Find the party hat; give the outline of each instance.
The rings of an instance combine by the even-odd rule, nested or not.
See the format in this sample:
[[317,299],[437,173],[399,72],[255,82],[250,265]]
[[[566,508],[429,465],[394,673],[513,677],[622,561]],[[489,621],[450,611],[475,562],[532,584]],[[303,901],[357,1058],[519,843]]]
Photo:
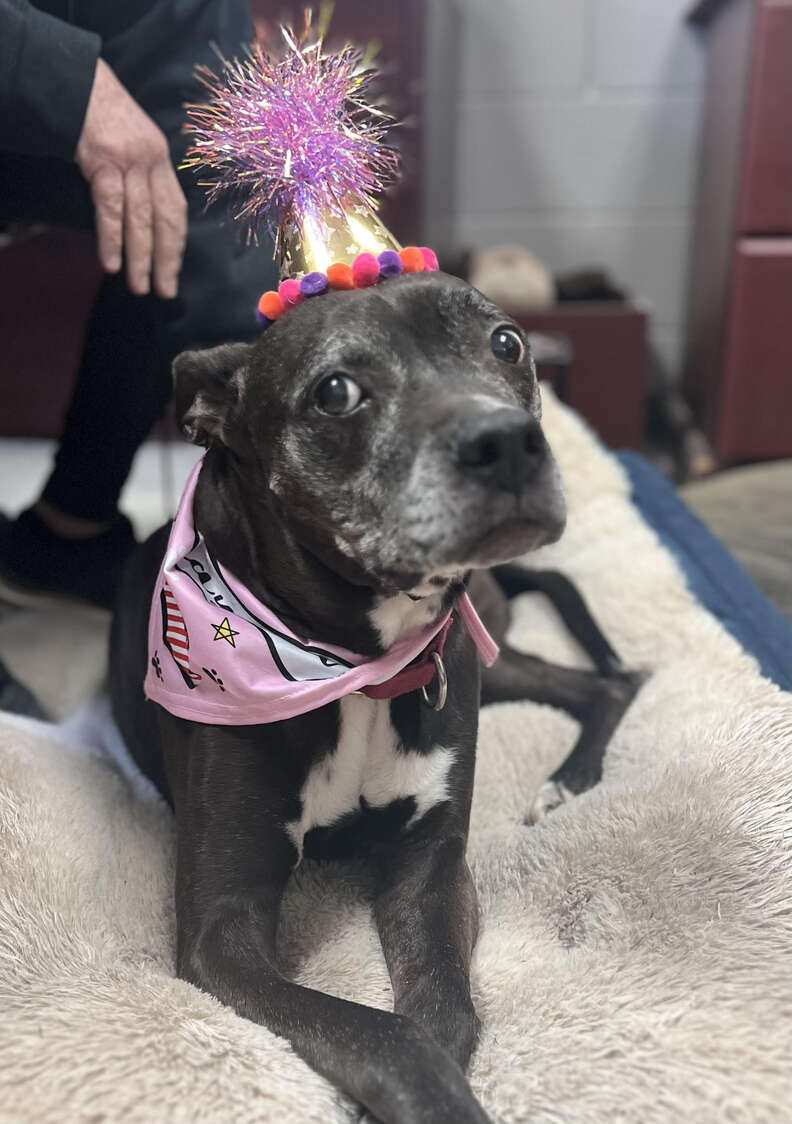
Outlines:
[[276,55],[255,44],[242,60],[223,61],[220,75],[202,67],[197,74],[209,93],[208,103],[186,107],[194,139],[183,166],[206,170],[209,203],[225,196],[234,203],[235,217],[246,225],[252,237],[263,224],[272,236],[282,278],[278,290],[262,294],[256,314],[264,327],[296,305],[327,290],[363,288],[399,274],[437,268],[437,257],[426,247],[401,247],[376,214],[382,190],[399,178],[398,153],[383,142],[392,117],[366,101],[366,92],[376,74],[363,52],[349,43],[337,52],[326,52],[321,34],[311,41],[309,24],[299,40],[290,29],[282,28],[284,49]]

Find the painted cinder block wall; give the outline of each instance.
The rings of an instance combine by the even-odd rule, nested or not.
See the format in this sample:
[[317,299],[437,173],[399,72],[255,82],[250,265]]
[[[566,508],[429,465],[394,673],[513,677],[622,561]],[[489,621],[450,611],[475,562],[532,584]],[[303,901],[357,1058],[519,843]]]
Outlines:
[[[704,65],[704,45],[683,20],[692,0],[431,0],[427,75],[425,153],[427,231],[438,245],[479,248],[513,240],[532,250],[556,273],[599,264],[652,307],[652,339],[673,376],[679,373],[686,300],[699,111]],[[456,104],[454,145],[447,145],[452,102]]]

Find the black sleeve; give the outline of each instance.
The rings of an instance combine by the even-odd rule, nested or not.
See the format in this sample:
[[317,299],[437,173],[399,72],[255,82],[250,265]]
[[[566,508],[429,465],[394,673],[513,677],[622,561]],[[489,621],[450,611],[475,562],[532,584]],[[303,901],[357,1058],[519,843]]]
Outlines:
[[33,7],[27,0],[0,0],[0,150],[39,156],[52,156],[72,160],[82,127],[102,41],[96,34],[70,25]]

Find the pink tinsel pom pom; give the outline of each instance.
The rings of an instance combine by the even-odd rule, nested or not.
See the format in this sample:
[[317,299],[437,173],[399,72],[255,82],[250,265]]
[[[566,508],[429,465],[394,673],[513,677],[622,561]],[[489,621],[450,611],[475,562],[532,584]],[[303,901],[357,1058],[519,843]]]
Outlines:
[[439,266],[438,259],[434,251],[427,247],[420,247],[420,249],[424,259],[425,269],[428,271],[435,271],[439,270]]

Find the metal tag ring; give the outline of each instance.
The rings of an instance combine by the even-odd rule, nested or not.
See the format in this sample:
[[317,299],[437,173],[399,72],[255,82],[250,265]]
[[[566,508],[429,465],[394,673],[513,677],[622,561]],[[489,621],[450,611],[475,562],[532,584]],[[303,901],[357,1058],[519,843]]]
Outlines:
[[431,653],[435,666],[437,681],[437,694],[434,701],[431,700],[426,687],[421,687],[421,692],[423,700],[427,706],[436,711],[442,711],[445,706],[447,698],[447,687],[448,683],[447,676],[443,661],[440,655],[436,652]]

